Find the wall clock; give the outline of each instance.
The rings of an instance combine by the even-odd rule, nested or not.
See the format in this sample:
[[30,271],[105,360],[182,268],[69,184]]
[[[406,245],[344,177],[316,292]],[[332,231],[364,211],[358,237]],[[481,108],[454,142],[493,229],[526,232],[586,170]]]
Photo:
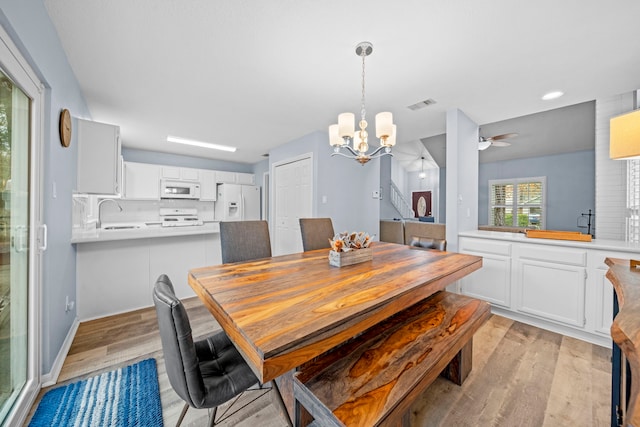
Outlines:
[[70,113],[68,109],[63,109],[60,114],[59,127],[60,139],[62,146],[67,147],[70,145],[71,139],[72,130],[71,119]]

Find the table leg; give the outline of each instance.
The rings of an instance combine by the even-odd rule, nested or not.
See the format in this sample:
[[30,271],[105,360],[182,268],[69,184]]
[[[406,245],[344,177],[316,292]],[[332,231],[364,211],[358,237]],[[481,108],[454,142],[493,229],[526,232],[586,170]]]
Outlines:
[[458,385],[462,385],[462,384],[469,374],[472,368],[472,344],[473,340],[471,337],[463,348],[462,348],[445,368],[442,372],[441,375]]

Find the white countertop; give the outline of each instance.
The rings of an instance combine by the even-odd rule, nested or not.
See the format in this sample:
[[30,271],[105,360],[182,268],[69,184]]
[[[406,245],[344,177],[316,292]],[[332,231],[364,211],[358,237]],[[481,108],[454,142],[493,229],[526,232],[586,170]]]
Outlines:
[[133,228],[108,230],[102,229],[80,230],[74,229],[72,234],[71,243],[78,243],[101,242],[120,240],[167,237],[219,233],[219,222],[205,222],[204,225],[194,226],[170,227],[163,227],[158,224],[149,225],[138,228]]
[[507,241],[555,246],[573,247],[578,248],[627,252],[640,253],[640,243],[627,242],[623,241],[600,239],[594,239],[590,242],[547,239],[535,238],[529,238],[523,233],[517,233],[494,231],[474,230],[459,233],[459,237],[468,237]]

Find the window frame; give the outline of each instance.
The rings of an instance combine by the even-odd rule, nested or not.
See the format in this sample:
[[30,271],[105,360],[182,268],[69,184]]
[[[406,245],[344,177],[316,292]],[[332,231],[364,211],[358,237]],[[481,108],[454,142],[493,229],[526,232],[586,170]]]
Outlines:
[[[540,225],[539,229],[545,230],[547,225],[546,219],[547,209],[546,201],[547,181],[547,176],[539,176],[535,177],[527,177],[500,179],[494,179],[488,180],[488,223],[492,226],[493,210],[496,207],[502,207],[511,208],[513,213],[513,219],[512,224],[503,226],[507,227],[519,227],[517,223],[517,212],[519,208],[539,207],[541,210]],[[532,182],[541,182],[542,186],[541,195],[541,201],[540,205],[536,205],[518,204],[518,185]],[[493,186],[496,185],[513,185],[514,191],[512,204],[496,205],[493,204]]]

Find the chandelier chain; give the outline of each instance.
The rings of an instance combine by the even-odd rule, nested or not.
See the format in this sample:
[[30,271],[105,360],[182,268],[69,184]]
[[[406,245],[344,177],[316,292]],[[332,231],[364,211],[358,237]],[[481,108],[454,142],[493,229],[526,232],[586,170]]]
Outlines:
[[362,59],[362,81],[361,88],[362,92],[361,99],[361,120],[365,120],[366,113],[365,106],[365,62],[366,54],[364,50],[363,51],[362,55],[361,53]]

